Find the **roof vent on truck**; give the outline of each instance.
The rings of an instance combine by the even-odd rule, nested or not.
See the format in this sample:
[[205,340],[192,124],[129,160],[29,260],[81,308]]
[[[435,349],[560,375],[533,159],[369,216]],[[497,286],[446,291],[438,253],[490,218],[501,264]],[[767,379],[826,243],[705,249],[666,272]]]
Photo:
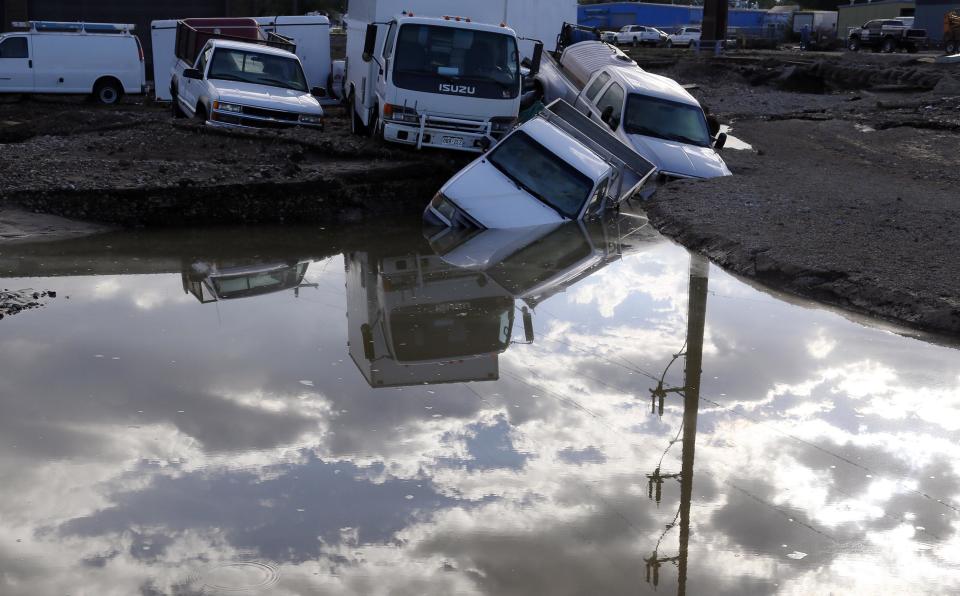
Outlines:
[[71,22],[51,21],[16,21],[11,23],[13,28],[23,29],[27,29],[34,32],[61,32],[84,33],[110,33],[119,34],[128,33],[136,29],[135,24],[103,23]]

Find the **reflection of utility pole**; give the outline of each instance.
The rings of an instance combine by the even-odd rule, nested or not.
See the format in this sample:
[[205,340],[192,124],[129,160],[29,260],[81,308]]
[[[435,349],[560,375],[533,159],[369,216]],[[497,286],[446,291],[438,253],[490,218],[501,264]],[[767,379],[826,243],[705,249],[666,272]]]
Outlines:
[[[654,473],[649,475],[648,496],[654,499],[654,485],[656,489],[656,502],[660,504],[662,483],[666,479],[679,479],[681,486],[681,501],[677,516],[680,522],[679,551],[678,556],[665,558],[658,557],[659,540],[651,556],[644,560],[646,564],[646,581],[657,587],[659,580],[659,569],[665,562],[678,563],[678,594],[684,596],[686,589],[690,517],[693,489],[693,475],[699,399],[702,370],[703,341],[705,326],[709,270],[709,262],[701,256],[691,255],[686,350],[683,354],[685,358],[684,387],[665,390],[661,379],[656,390],[650,390],[655,400],[658,396],[661,401],[660,410],[662,415],[662,401],[668,392],[674,392],[684,396],[684,404],[681,470],[679,474],[662,474],[659,464]],[[660,539],[673,527],[672,522],[666,528]]]

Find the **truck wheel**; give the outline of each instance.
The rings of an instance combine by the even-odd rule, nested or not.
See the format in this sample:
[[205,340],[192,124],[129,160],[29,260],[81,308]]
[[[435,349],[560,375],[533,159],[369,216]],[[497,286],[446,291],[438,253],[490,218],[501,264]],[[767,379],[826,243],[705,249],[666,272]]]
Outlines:
[[958,53],[958,41],[954,39],[950,39],[945,42],[945,53],[949,55]]
[[638,39],[637,37],[633,37],[632,43],[633,47],[637,47],[639,45],[638,43]]
[[852,38],[848,42],[847,49],[852,52],[856,52],[860,50],[861,44],[859,38]]
[[673,48],[673,44],[672,40],[667,40],[666,44],[666,48],[671,49]]
[[175,89],[171,91],[172,102],[171,100],[171,114],[174,119],[181,119],[185,117],[185,115],[180,106],[179,103],[178,95]]
[[195,118],[199,124],[205,124],[208,119],[208,114],[206,108],[202,104],[198,104],[195,113]]
[[897,49],[897,45],[895,40],[888,37],[883,40],[881,47],[881,51],[884,53],[893,53]]
[[122,96],[122,88],[119,82],[113,79],[103,79],[98,81],[94,88],[94,96],[97,101],[104,105],[113,105],[117,104]]

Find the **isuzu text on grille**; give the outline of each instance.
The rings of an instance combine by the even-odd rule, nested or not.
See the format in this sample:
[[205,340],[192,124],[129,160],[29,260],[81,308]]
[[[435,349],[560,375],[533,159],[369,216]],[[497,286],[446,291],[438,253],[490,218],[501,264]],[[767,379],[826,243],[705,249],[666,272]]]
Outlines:
[[476,87],[464,85],[444,84],[440,84],[439,88],[440,92],[447,93],[452,93],[470,95],[476,95]]

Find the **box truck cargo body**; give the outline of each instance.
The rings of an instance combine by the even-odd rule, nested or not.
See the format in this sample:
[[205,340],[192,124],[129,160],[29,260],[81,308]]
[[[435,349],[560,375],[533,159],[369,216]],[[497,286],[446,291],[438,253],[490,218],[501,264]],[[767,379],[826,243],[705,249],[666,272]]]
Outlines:
[[[519,37],[543,41],[547,50],[555,50],[555,41],[564,23],[577,23],[577,0],[349,0],[347,18],[368,22],[386,22],[406,11],[416,16],[430,16],[439,17],[450,15],[465,17],[477,22],[499,25],[503,23],[515,31]],[[532,58],[534,42],[521,39],[521,58]]]
[[[252,18],[259,24],[261,31],[267,34],[274,33],[293,40],[296,46],[296,53],[302,63],[309,87],[323,87],[330,91],[331,73],[330,34],[330,23],[328,18],[323,16],[269,16]],[[175,53],[177,20],[161,20],[152,22],[153,68],[157,100],[171,101],[169,89],[170,73],[177,60]]]

